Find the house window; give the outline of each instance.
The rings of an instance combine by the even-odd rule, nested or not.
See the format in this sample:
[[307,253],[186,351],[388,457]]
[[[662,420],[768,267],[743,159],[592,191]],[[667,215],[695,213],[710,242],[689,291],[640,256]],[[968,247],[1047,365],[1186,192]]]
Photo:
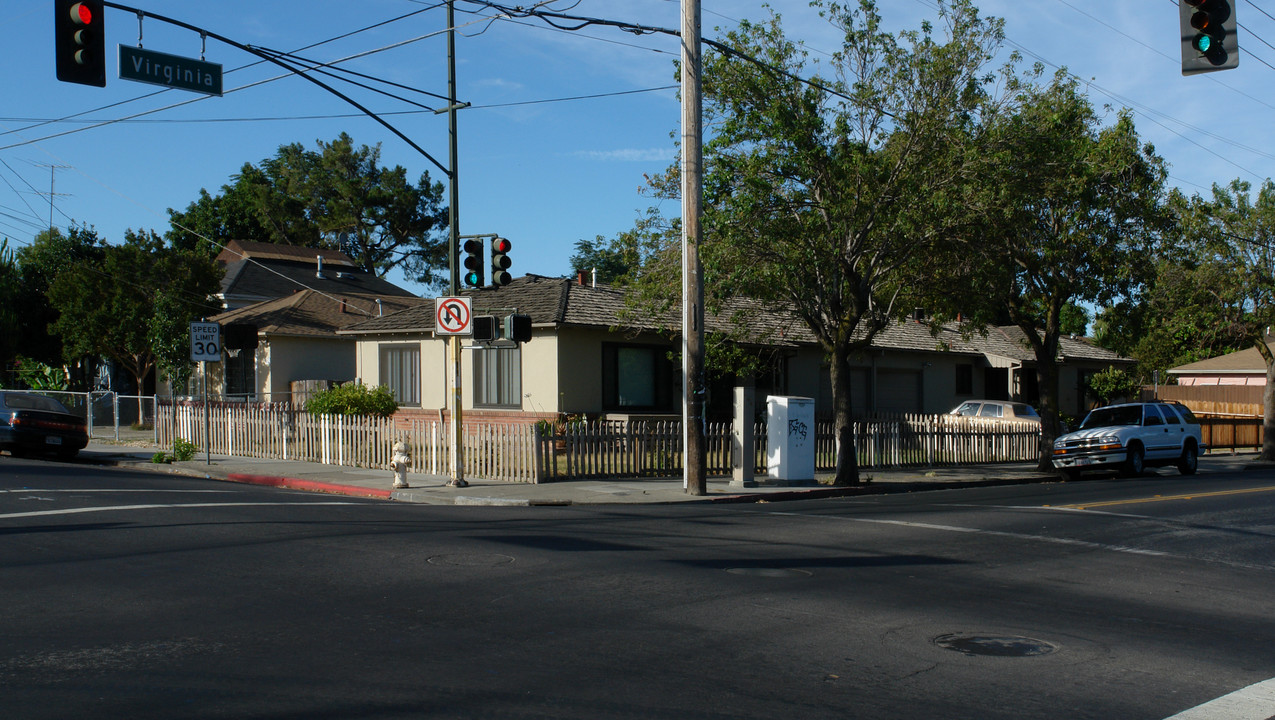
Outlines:
[[668,348],[653,346],[605,344],[603,348],[603,371],[604,407],[609,410],[644,411],[669,411],[675,409],[675,402],[679,396],[677,382],[678,377],[668,356]]
[[256,386],[256,374],[255,349],[244,349],[239,351],[232,357],[228,352],[224,359],[225,385],[226,398],[240,400],[248,400],[255,396]]
[[957,364],[955,367],[955,394],[960,395],[973,395],[973,364]]
[[521,408],[521,352],[519,347],[477,347],[473,349],[474,367],[474,407],[488,407]]
[[420,347],[418,343],[410,345],[383,345],[379,347],[379,374],[380,384],[389,388],[398,404],[402,406],[420,406]]

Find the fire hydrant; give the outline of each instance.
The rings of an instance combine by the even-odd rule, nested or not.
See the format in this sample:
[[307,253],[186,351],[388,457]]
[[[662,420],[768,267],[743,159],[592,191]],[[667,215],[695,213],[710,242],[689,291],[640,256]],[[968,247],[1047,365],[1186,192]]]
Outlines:
[[410,460],[408,453],[408,446],[403,441],[396,441],[393,446],[393,455],[389,466],[394,474],[393,488],[406,488],[410,487],[406,479],[407,470]]

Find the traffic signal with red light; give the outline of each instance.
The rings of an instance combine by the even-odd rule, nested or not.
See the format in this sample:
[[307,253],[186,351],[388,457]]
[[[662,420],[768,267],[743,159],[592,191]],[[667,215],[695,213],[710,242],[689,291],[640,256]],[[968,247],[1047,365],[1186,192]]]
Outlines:
[[1237,68],[1239,59],[1234,0],[1179,0],[1180,16],[1182,75]]
[[492,241],[491,269],[492,273],[492,286],[501,286],[508,285],[512,278],[507,270],[512,265],[508,253],[511,248],[510,240],[496,236]]
[[464,286],[477,288],[483,286],[483,240],[476,238],[471,238],[464,241],[463,248],[466,255],[462,263],[466,271],[463,277]]
[[102,0],[55,0],[55,40],[56,74],[59,81],[103,87],[106,83],[105,68],[104,10]]

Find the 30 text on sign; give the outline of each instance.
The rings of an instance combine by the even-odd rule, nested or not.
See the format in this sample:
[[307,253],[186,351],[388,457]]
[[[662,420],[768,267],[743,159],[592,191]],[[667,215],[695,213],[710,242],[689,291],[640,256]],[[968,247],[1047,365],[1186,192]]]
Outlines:
[[190,322],[191,348],[191,360],[197,362],[203,361],[208,362],[219,362],[221,358],[220,335],[220,327],[219,323],[195,322]]

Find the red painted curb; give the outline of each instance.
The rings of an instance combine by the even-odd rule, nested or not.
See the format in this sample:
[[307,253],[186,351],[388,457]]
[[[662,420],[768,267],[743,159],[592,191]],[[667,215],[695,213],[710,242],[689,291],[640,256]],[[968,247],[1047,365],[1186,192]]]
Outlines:
[[229,481],[290,489],[312,491],[363,497],[383,499],[390,499],[393,491],[386,489],[378,489],[329,483],[278,476],[269,476],[238,473],[231,473],[226,476]]

